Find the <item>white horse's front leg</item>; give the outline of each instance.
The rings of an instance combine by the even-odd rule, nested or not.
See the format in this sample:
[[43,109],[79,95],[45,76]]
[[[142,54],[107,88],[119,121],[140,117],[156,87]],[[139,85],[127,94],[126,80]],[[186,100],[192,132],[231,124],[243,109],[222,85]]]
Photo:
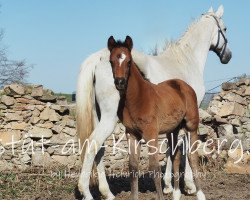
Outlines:
[[[106,138],[110,136],[113,130],[118,119],[115,116],[115,119],[108,116],[106,116],[102,115],[102,119],[101,120],[91,135],[89,139],[89,144],[91,145],[87,146],[87,147],[81,172],[79,179],[78,184],[79,191],[83,194],[84,198],[82,199],[87,200],[93,200],[93,198],[90,192],[89,187],[90,174],[91,174],[92,167],[96,154],[100,149]],[[101,165],[99,169],[102,167]]]

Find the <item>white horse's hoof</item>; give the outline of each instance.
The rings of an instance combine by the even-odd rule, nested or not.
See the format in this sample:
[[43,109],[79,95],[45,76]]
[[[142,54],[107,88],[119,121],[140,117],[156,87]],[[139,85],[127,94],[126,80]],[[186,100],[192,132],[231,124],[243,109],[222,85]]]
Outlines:
[[199,190],[197,193],[197,199],[200,200],[206,200],[206,198],[203,192],[201,191],[203,190]]
[[193,189],[188,189],[187,192],[189,195],[192,195],[196,193],[196,188],[191,188]]
[[166,186],[163,190],[164,195],[165,194],[168,194],[173,192],[173,188],[171,187],[166,188]]
[[104,199],[109,200],[114,200],[115,198],[116,197],[112,194],[109,195]]
[[81,200],[94,200],[94,198],[92,197],[86,197]]

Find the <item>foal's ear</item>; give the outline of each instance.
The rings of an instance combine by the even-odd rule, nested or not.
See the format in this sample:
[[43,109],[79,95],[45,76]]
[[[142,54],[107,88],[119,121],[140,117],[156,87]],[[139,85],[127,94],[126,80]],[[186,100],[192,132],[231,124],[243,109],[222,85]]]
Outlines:
[[125,43],[129,49],[131,51],[133,47],[133,42],[131,37],[130,36],[126,36]]
[[109,50],[111,51],[114,47],[116,43],[116,42],[113,36],[110,36],[108,40],[108,41],[107,45]]

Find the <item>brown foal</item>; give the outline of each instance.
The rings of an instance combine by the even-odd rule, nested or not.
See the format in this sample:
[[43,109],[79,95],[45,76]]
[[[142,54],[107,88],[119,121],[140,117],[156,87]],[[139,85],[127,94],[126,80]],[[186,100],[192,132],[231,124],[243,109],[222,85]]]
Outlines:
[[[164,200],[161,185],[161,172],[158,157],[158,136],[160,134],[167,134],[169,144],[171,149],[173,146],[171,139],[171,133],[173,133],[174,143],[176,143],[179,130],[183,128],[190,133],[190,145],[195,144],[191,147],[196,148],[198,137],[197,133],[199,121],[197,102],[196,95],[194,91],[188,84],[181,80],[175,79],[162,82],[156,85],[151,83],[144,78],[134,62],[131,55],[131,51],[133,46],[133,40],[127,35],[125,42],[116,42],[112,35],[108,41],[108,48],[111,52],[110,57],[110,61],[114,78],[115,85],[121,96],[118,112],[118,116],[126,128],[127,136],[130,141],[130,146],[129,165],[131,180],[131,199],[138,199],[138,176],[134,176],[138,169],[138,164],[140,153],[140,149],[137,142],[142,138],[147,142],[149,149],[149,170],[154,176],[154,181],[157,193],[157,199]],[[180,151],[176,151],[171,157],[173,162],[174,182],[174,199],[179,199],[181,195],[179,188],[179,177]],[[193,173],[198,173],[198,152],[189,155],[189,159]],[[200,188],[200,182],[198,176],[194,175],[194,179],[197,191],[197,195],[198,199],[206,199]]]

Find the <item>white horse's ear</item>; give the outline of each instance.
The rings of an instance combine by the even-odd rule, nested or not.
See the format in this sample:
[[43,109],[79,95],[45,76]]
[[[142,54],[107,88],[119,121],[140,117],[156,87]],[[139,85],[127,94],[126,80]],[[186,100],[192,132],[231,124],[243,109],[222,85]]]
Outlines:
[[208,13],[210,13],[214,12],[213,7],[211,6],[208,11]]
[[216,13],[217,17],[221,18],[222,17],[224,13],[224,9],[223,5],[220,5]]

